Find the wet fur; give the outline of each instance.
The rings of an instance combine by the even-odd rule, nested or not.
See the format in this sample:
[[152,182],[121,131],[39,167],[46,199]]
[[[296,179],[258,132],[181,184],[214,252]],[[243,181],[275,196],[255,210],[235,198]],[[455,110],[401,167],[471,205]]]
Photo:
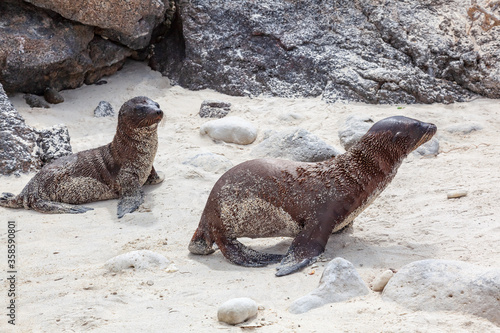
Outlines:
[[153,161],[158,147],[157,130],[158,123],[163,117],[163,113],[160,109],[158,104],[146,97],[136,97],[124,103],[119,112],[117,130],[112,142],[106,145],[60,158],[50,164],[43,167],[30,181],[18,196],[4,192],[0,198],[0,205],[6,207],[31,209],[44,213],[83,213],[93,208],[78,205],[90,202],[110,199],[121,198],[118,207],[118,218],[137,209],[143,200],[142,185],[158,183],[162,181],[153,167]]
[[[215,251],[211,248],[215,242],[225,257],[235,264],[246,266],[263,266],[273,263],[281,262],[276,275],[280,276],[292,273],[314,262],[323,251],[331,233],[341,229],[348,224],[378,196],[393,178],[403,159],[412,151],[432,137],[436,130],[434,125],[403,117],[391,117],[376,123],[360,141],[344,154],[323,162],[315,163],[305,163],[274,159],[258,159],[245,162],[229,170],[215,184],[209,196],[198,227],[191,240],[188,250],[195,254],[209,254]],[[247,247],[238,241],[237,237],[271,237],[286,236],[295,237],[286,255],[261,253]]]

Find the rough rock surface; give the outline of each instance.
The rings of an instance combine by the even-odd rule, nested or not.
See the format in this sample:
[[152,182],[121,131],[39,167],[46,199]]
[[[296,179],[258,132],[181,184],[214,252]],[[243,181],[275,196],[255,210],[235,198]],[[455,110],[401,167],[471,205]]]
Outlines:
[[215,100],[204,100],[201,105],[199,113],[199,116],[203,118],[223,118],[228,114],[230,110],[231,104],[227,102]]
[[114,110],[112,106],[109,102],[105,101],[100,101],[98,105],[94,111],[94,116],[97,117],[105,117],[114,116],[115,114]]
[[317,308],[329,303],[346,301],[351,298],[368,294],[370,291],[357,272],[351,262],[339,257],[334,259],[326,266],[321,278],[317,289],[306,295],[294,301],[290,307],[289,312],[297,314],[304,313],[312,309]]
[[96,27],[97,31],[101,36],[105,37],[134,49],[138,49],[146,47],[150,40],[154,28],[163,22],[165,13],[169,7],[169,0],[110,0],[104,1],[86,0],[82,1],[62,0],[25,0],[35,5],[58,13],[69,20],[74,21],[90,26]]
[[131,53],[129,49],[94,35],[94,27],[86,26],[65,19],[53,13],[20,1],[6,0],[0,2],[0,66],[0,81],[7,92],[24,92],[42,95],[48,86],[59,91],[63,89],[79,87],[84,83],[91,84],[104,75],[114,73]]
[[224,322],[228,324],[235,325],[243,322],[254,316],[258,313],[258,308],[257,303],[253,300],[249,298],[236,298],[225,302],[219,307],[217,315],[219,321]]
[[21,172],[27,172],[35,170],[41,167],[44,163],[49,162],[58,157],[72,153],[67,127],[58,124],[50,129],[40,131],[28,126],[9,100],[0,83],[0,174],[6,175]]
[[60,157],[65,156],[72,153],[72,148],[70,144],[70,138],[68,129],[65,125],[59,124],[50,128],[35,131],[38,133],[37,144],[39,148],[38,154],[43,164],[47,164]]
[[252,150],[252,154],[258,157],[265,157],[282,158],[305,162],[317,162],[329,159],[341,153],[340,151],[329,145],[313,134],[301,128],[295,128],[281,132],[276,133],[261,142]]
[[50,105],[44,100],[40,97],[33,94],[24,94],[23,97],[27,104],[32,108],[50,108]]
[[411,263],[403,267],[390,279],[383,292],[383,299],[397,302],[413,310],[432,311],[456,311],[463,312],[486,318],[500,326],[500,313],[499,309],[500,291],[500,268],[486,268],[458,261],[438,260],[429,259]]
[[209,121],[203,124],[200,128],[200,133],[203,135],[207,135],[213,139],[223,141],[227,143],[234,143],[244,145],[253,143],[257,136],[257,128],[250,122],[239,117],[228,117]]
[[[466,1],[393,0],[381,1],[366,0],[325,2],[310,0],[301,1],[269,0],[247,2],[198,0],[179,2],[180,18],[166,38],[160,42],[149,64],[179,84],[190,89],[212,88],[230,95],[318,96],[322,94],[327,101],[347,100],[374,103],[423,103],[464,101],[471,96],[471,92],[494,98],[500,97],[500,26],[484,31],[480,24],[481,18],[473,22],[466,13],[471,4]],[[173,57],[165,57],[165,50],[176,48]]]
[[58,104],[64,102],[64,98],[56,89],[48,87],[48,88],[45,89],[44,93],[44,97],[47,102],[53,104]]
[[37,134],[30,127],[26,125],[24,120],[14,107],[5,93],[0,83],[0,174],[9,174],[20,171],[27,172],[33,169],[41,166],[41,161],[36,158],[37,145],[36,147]]

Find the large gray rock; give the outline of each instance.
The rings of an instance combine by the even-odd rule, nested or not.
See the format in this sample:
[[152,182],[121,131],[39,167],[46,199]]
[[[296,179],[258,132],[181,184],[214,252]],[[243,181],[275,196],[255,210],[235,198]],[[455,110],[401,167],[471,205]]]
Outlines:
[[120,68],[125,60],[132,53],[129,49],[94,35],[94,28],[67,20],[53,13],[16,0],[0,1],[0,81],[7,92],[24,92],[42,95],[47,87],[59,90],[78,87],[85,83],[89,84],[93,83],[104,75],[110,75]]
[[304,129],[298,128],[294,128],[286,131],[276,133],[261,142],[252,150],[252,154],[258,157],[264,157],[283,158],[296,161],[311,162],[317,162],[329,159],[341,153],[338,150],[324,142],[320,138]]
[[[152,67],[169,76],[174,82],[191,89],[212,88],[231,95],[250,95],[267,94],[279,96],[321,96],[328,101],[347,100],[375,103],[423,103],[464,101],[470,97],[472,92],[495,98],[500,97],[500,49],[499,26],[485,32],[477,21],[472,21],[466,13],[470,5],[467,1],[391,0],[379,2],[369,0],[324,2],[311,0],[299,1],[248,1],[198,0],[194,1],[180,1],[180,22],[172,25],[173,30],[158,46],[151,60]],[[168,57],[166,51],[174,49],[176,53]]]
[[57,158],[72,153],[68,131],[66,127],[62,125],[57,125],[49,129],[43,130],[37,130],[27,125],[24,120],[9,100],[0,83],[0,174],[6,175],[14,173],[33,171]]
[[482,267],[458,261],[438,260],[431,260],[416,261],[403,267],[390,279],[383,292],[383,299],[397,302],[413,310],[432,311],[456,311],[463,312],[486,318],[496,324],[500,324],[500,269]]
[[37,144],[36,146],[37,135],[30,127],[26,125],[24,120],[14,107],[8,98],[1,84],[0,85],[0,174],[4,175],[19,172],[27,172],[41,166],[41,161],[36,158]]
[[361,139],[362,136],[373,126],[374,122],[369,116],[363,115],[355,114],[348,116],[343,125],[339,130],[338,133],[340,141],[343,147],[347,150]]
[[365,295],[369,293],[369,289],[363,281],[352,264],[348,261],[342,258],[338,257],[329,262],[321,277],[318,288],[306,295],[294,301],[289,308],[289,312],[297,314],[304,313],[312,309],[317,308],[329,303],[346,301],[354,297]]
[[104,37],[125,45],[133,49],[140,49],[146,47],[149,43],[154,28],[164,21],[164,17],[167,10],[174,3],[167,0],[130,0],[82,1],[62,0],[24,0],[40,7],[49,9],[60,14],[67,19],[81,23],[88,26],[96,27],[97,33]]

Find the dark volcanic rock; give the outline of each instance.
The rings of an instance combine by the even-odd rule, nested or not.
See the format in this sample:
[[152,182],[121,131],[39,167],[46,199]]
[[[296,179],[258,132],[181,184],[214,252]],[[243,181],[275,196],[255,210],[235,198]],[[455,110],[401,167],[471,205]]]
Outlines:
[[112,74],[122,65],[125,58],[130,55],[131,51],[124,47],[94,36],[94,27],[86,26],[67,20],[55,13],[38,8],[20,1],[10,0],[0,1],[0,81],[7,92],[24,92],[42,95],[47,87],[51,87],[57,90],[80,87],[84,82],[89,84],[94,82],[104,75]]
[[327,101],[346,100],[374,103],[423,103],[465,101],[475,93],[494,98],[500,97],[500,43],[499,26],[486,31],[468,17],[467,10],[470,4],[460,1],[399,0],[375,1],[371,0],[326,2],[314,0],[296,1],[270,1],[246,2],[197,0],[179,2],[179,17],[173,21],[170,34],[156,46],[149,65],[171,78],[173,82],[191,89],[212,88],[229,95],[252,95],[265,94],[288,97],[323,95]]
[[129,0],[83,1],[85,2],[68,0],[24,0],[40,7],[49,9],[60,14],[67,19],[81,23],[90,26],[95,27],[98,34],[104,37],[120,43],[134,49],[140,49],[145,47],[149,44],[154,28],[163,22],[165,14],[172,4],[167,0]]
[[43,130],[37,130],[27,125],[9,100],[1,84],[0,85],[0,174],[6,175],[14,173],[31,171],[37,169],[56,158],[72,153],[70,144],[68,131],[66,127],[62,125],[57,125],[49,129]]
[[228,114],[230,110],[231,104],[227,102],[215,100],[204,100],[201,105],[199,113],[199,116],[203,118],[223,118]]
[[64,98],[56,89],[52,88],[48,87],[50,88],[46,88],[44,92],[44,97],[47,102],[53,104],[58,104],[64,102]]
[[32,108],[50,108],[50,105],[40,97],[37,96],[32,94],[25,94],[23,97],[28,105]]

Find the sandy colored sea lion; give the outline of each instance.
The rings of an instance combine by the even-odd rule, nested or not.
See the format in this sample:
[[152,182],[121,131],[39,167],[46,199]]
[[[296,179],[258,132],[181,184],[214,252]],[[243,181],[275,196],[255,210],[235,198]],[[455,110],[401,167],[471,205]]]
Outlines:
[[106,145],[60,158],[45,166],[32,178],[19,195],[4,192],[0,197],[0,206],[15,208],[31,209],[43,213],[83,213],[94,208],[77,205],[85,203],[110,199],[120,198],[117,214],[120,219],[125,214],[135,211],[143,201],[142,184],[158,184],[163,180],[156,172],[153,166],[153,161],[158,147],[157,127],[163,116],[163,112],[157,103],[146,97],[140,96],[131,99],[123,104],[119,112],[117,130],[112,142]]
[[[392,180],[405,157],[416,148],[430,139],[436,132],[436,125],[401,116],[396,116],[381,120],[372,126],[360,141],[343,154],[326,161],[315,163],[308,163],[274,159],[260,159],[244,162],[227,171],[215,184],[209,196],[198,227],[189,245],[190,252],[197,254],[209,254],[215,251],[212,247],[215,242],[225,257],[233,263],[245,266],[263,266],[281,261],[276,276],[282,276],[292,273],[314,262],[323,251],[331,233],[343,228],[371,203]],[[261,253],[247,247],[238,241],[237,237],[280,237],[284,236],[295,237],[286,255]]]

